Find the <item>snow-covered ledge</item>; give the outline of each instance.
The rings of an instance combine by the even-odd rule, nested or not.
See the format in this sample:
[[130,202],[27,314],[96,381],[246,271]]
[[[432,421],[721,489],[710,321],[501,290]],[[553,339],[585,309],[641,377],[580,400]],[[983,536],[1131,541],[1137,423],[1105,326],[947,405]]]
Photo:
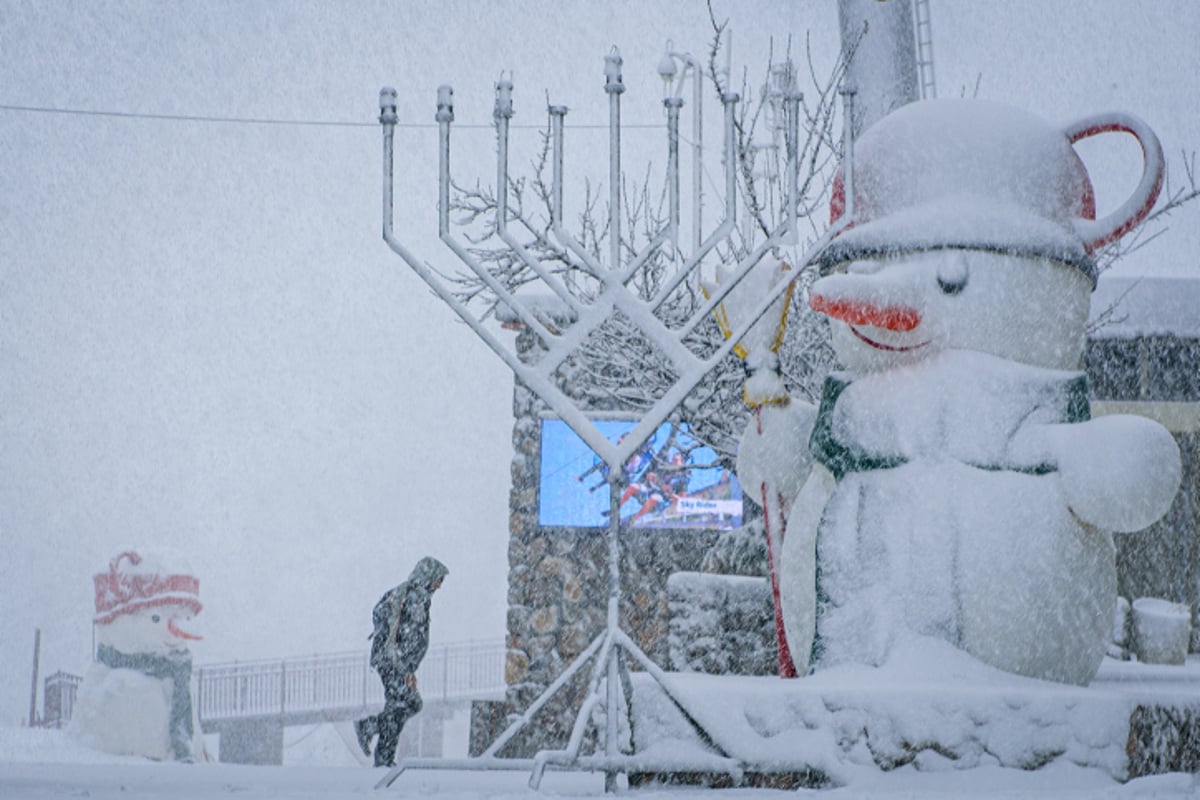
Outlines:
[[[921,771],[956,770],[988,765],[1035,770],[1056,761],[1101,770],[1121,781],[1147,774],[1200,769],[1200,657],[1191,656],[1183,667],[1154,666],[1106,659],[1095,681],[1089,687],[1076,687],[1018,677],[992,669],[941,641],[916,638],[898,647],[892,659],[882,667],[849,666],[832,668],[798,680],[671,673],[669,686],[687,702],[718,748],[744,763],[746,775],[791,775],[810,785],[845,785],[862,771],[885,771],[909,764]],[[634,675],[634,748],[680,754],[709,751],[696,732],[653,681]]]

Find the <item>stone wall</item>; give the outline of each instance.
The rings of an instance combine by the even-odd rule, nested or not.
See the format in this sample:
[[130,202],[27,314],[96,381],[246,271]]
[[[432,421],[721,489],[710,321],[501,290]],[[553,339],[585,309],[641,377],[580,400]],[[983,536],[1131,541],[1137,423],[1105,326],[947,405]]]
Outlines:
[[[1089,341],[1086,354],[1086,368],[1092,393],[1094,413],[1129,413],[1146,415],[1165,425],[1174,435],[1182,457],[1183,479],[1180,491],[1165,517],[1153,525],[1136,533],[1116,535],[1119,594],[1131,601],[1140,597],[1157,597],[1191,605],[1194,620],[1200,620],[1200,423],[1200,340],[1173,336],[1149,336],[1098,338]],[[1200,652],[1200,625],[1193,625],[1192,652]]]
[[1184,705],[1160,705],[1144,704],[1137,707],[1131,715],[1128,746],[1128,779],[1172,772],[1183,772],[1195,774],[1200,771],[1200,707]]

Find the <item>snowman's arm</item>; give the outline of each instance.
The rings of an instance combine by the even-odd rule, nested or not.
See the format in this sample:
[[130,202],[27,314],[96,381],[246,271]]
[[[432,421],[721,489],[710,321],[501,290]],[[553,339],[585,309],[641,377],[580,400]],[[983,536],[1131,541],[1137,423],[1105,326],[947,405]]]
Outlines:
[[1031,433],[1041,434],[1050,462],[1055,466],[1071,511],[1084,522],[1113,532],[1134,532],[1151,525],[1167,512],[1179,488],[1181,477],[1181,464],[1178,446],[1169,432],[1154,420],[1132,415],[1109,415],[1078,423],[1037,426]]
[[788,644],[798,676],[808,674],[816,628],[817,590],[816,580],[817,562],[816,546],[818,529],[826,506],[836,487],[836,481],[828,469],[819,463],[812,466],[808,478],[794,500],[788,516],[788,536],[784,539],[780,581],[780,597]]
[[762,490],[764,483],[780,496],[784,509],[789,506],[812,470],[813,459],[808,444],[816,416],[816,407],[804,401],[793,398],[785,405],[766,405],[752,413],[739,444],[736,473],[744,493],[758,504],[763,503]]

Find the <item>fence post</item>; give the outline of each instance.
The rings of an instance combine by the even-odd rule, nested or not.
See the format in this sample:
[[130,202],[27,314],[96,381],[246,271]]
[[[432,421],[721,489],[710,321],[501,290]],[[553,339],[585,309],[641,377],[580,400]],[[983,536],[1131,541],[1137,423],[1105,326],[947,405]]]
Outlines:
[[280,661],[280,716],[283,717],[286,712],[286,660]]
[[448,674],[449,676],[449,662],[450,652],[449,647],[442,647],[442,659],[443,663],[442,676],[443,683],[442,690],[442,699],[444,703],[448,699],[449,691]]
[[38,726],[39,722],[37,711],[37,694],[39,674],[40,641],[41,637],[40,628],[35,628],[33,655],[33,663],[30,698],[29,717],[28,723],[30,728]]

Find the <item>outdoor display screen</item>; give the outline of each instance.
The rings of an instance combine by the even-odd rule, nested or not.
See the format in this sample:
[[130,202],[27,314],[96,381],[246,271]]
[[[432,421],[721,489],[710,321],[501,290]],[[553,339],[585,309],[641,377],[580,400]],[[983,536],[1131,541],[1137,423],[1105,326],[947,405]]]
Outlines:
[[[635,528],[701,528],[730,529],[741,525],[743,510],[742,493],[735,476],[717,463],[715,451],[695,440],[684,423],[664,423],[624,466],[620,482],[622,523]],[[546,526],[585,527],[608,527],[610,504],[607,466],[564,421],[544,418],[541,428],[541,448],[539,498],[539,524]],[[596,420],[595,425],[613,443],[636,425],[632,420]]]

